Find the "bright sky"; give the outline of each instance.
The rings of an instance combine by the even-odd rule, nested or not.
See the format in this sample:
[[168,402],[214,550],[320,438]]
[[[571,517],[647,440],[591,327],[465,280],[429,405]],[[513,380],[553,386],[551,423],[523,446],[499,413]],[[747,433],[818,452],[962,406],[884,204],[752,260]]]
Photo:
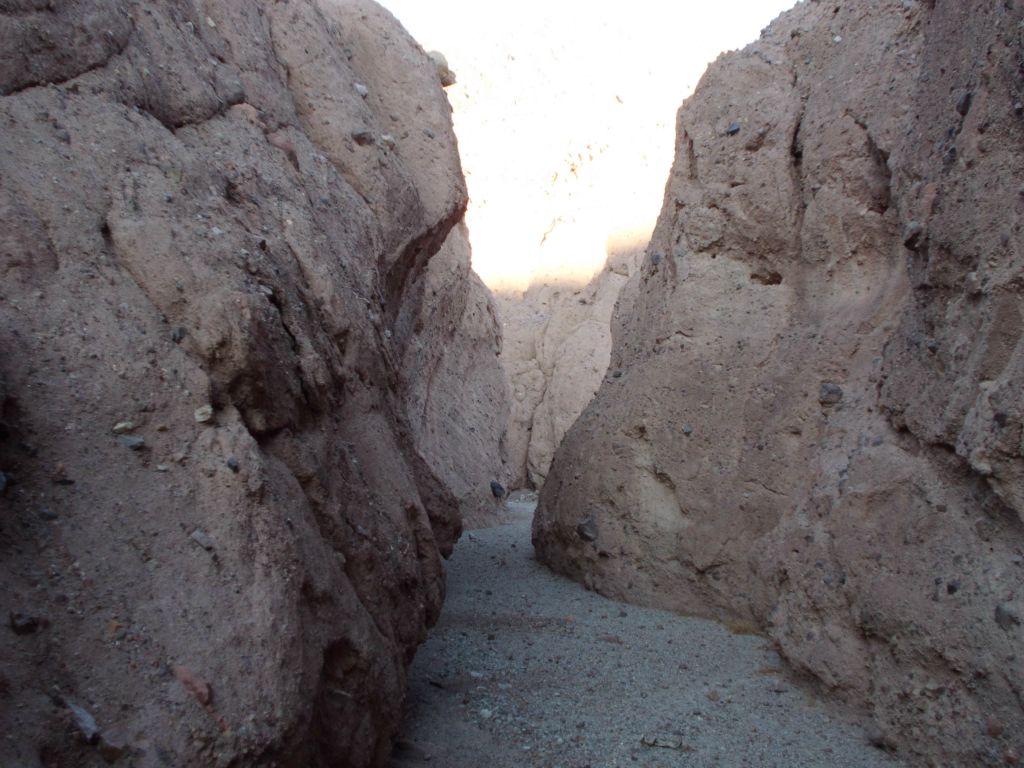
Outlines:
[[442,50],[459,81],[448,90],[471,200],[467,217],[473,248],[473,267],[493,290],[523,290],[533,281],[554,279],[582,284],[603,267],[608,254],[623,245],[642,248],[658,215],[673,153],[675,111],[692,91],[708,63],[720,53],[751,43],[775,16],[794,5],[796,0],[715,0],[711,2],[644,0],[605,4],[546,0],[489,3],[478,0],[378,0],[394,13],[426,50]]

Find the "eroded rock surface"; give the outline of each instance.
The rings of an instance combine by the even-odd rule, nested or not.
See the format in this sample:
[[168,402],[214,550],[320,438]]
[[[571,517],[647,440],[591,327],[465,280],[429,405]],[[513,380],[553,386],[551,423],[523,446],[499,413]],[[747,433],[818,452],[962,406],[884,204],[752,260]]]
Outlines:
[[608,379],[560,447],[544,488],[534,530],[535,547],[544,561],[607,595],[765,628],[789,661],[835,694],[868,708],[877,722],[878,743],[939,764],[992,765],[1017,762],[1022,749],[1024,549],[1022,464],[1021,216],[1024,211],[1024,80],[1020,70],[1024,8],[1020,3],[865,0],[855,3],[805,2],[773,24],[758,43],[717,61],[679,113],[676,157],[659,223],[641,270],[623,290],[610,369],[623,375]]
[[497,318],[495,300],[470,267],[470,248],[464,224],[454,228],[439,253],[433,257],[416,286],[421,295],[412,340],[407,346],[401,369],[406,374],[404,399],[418,450],[436,475],[456,497],[466,527],[480,527],[498,522],[501,503],[490,490],[490,483],[506,475],[505,442],[510,399],[508,381],[501,366],[494,363],[502,348],[502,337]]
[[500,390],[496,328],[484,290],[469,277],[458,229],[467,201],[447,104],[434,65],[391,16],[368,0],[202,3],[0,2],[0,473],[0,584],[4,622],[0,636],[0,764],[87,767],[126,757],[133,765],[370,765],[387,759],[413,652],[438,614],[444,592],[444,561],[461,529],[460,510],[491,503],[487,482],[501,467],[493,441],[496,430],[471,409],[451,417],[453,435],[476,431],[476,440],[449,452],[435,428],[464,396],[452,383],[466,370],[472,391]]
[[496,297],[504,335],[501,361],[511,387],[511,408],[506,437],[510,480],[515,488],[540,488],[546,479],[554,453],[567,431],[596,393],[607,371],[611,353],[611,318],[619,295],[643,254],[624,251],[611,256],[606,267],[584,286],[577,287],[554,280],[541,280],[522,293],[498,293]]

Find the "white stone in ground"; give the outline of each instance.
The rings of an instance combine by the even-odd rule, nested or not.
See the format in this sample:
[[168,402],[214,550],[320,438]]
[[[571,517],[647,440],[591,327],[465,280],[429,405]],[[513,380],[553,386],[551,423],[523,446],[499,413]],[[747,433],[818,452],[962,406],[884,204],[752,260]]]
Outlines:
[[867,744],[863,729],[786,679],[781,661],[766,639],[733,633],[716,623],[613,602],[549,571],[534,560],[529,534],[534,504],[509,502],[510,523],[464,536],[449,564],[448,593],[443,615],[410,669],[410,687],[393,768],[424,764],[454,768],[549,766],[612,768],[619,766],[729,766],[852,768],[900,765],[894,757]]

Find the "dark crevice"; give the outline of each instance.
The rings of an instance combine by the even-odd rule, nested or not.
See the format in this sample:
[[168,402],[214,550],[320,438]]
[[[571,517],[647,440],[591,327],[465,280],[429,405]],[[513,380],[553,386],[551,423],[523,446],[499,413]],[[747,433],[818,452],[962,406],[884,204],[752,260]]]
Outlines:
[[803,151],[801,133],[804,116],[802,107],[801,113],[797,120],[792,134],[789,151],[792,161],[793,167],[798,175],[802,175]]
[[697,159],[693,139],[684,130],[684,141],[686,146],[688,161],[688,177],[690,181],[697,182],[698,180]]
[[806,107],[806,101],[802,99],[799,114],[793,128],[789,150],[791,161],[790,168],[791,180],[797,200],[796,217],[794,224],[795,242],[794,240],[796,262],[802,261],[803,253],[803,227],[807,203],[805,199],[805,190],[803,168],[803,156],[802,133]]
[[404,246],[400,254],[392,263],[383,281],[384,294],[382,298],[386,314],[391,325],[397,317],[408,287],[417,281],[432,257],[438,252],[453,228],[463,219],[468,201],[464,201],[452,210],[448,216],[422,234],[414,238]]
[[276,294],[272,292],[268,294],[265,294],[268,301],[276,310],[281,321],[281,325],[290,340],[290,346],[293,353],[298,357],[300,353],[300,346],[296,337],[290,329],[285,317],[284,306]]
[[783,277],[778,271],[771,270],[755,272],[750,274],[750,281],[767,286],[774,286],[783,283]]
[[177,121],[166,120],[149,110],[143,103],[130,105],[161,123],[165,128],[173,133],[184,128],[198,127],[225,115],[230,108],[245,101],[244,93],[238,100],[226,101],[221,100],[218,108],[207,115],[189,120]]
[[846,113],[865,134],[869,156],[872,161],[875,173],[873,179],[879,183],[873,185],[870,209],[875,212],[881,214],[886,213],[891,206],[892,198],[892,174],[889,165],[890,153],[877,143],[866,122],[847,111]]
[[[295,358],[294,372],[301,391],[304,409],[307,413],[315,413],[320,410],[316,405],[317,399],[309,390],[300,362],[302,356],[300,343],[290,327],[284,311],[284,306],[276,294],[272,292],[267,297],[269,303],[274,306],[280,319],[281,326],[288,338],[291,350]],[[302,415],[301,411],[297,416],[301,419]]]

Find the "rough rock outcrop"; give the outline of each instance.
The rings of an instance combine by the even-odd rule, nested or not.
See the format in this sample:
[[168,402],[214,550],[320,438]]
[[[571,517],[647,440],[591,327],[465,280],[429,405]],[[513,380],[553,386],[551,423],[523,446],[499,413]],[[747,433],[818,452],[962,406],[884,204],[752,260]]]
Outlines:
[[[10,0],[0,3],[0,466],[0,584],[3,619],[0,640],[0,764],[88,767],[121,757],[136,766],[369,765],[386,759],[403,696],[406,665],[440,608],[444,590],[444,561],[461,529],[459,510],[487,499],[497,449],[449,452],[431,427],[463,398],[452,379],[469,369],[474,389],[499,382],[495,326],[482,288],[469,279],[454,230],[467,201],[447,103],[433,64],[390,15],[368,0],[217,3]],[[459,432],[472,431],[478,410],[453,420]],[[479,446],[495,439],[491,424],[476,427]],[[448,238],[457,255],[435,256]]]
[[623,375],[607,380],[557,452],[535,519],[534,542],[543,561],[608,595],[763,627],[794,666],[835,694],[871,709],[879,741],[917,758],[958,765],[1015,764],[1024,748],[1024,670],[1020,653],[1024,616],[1022,266],[1021,216],[1024,212],[1024,6],[1020,2],[863,0],[855,3],[805,2],[773,24],[755,45],[716,61],[678,115],[677,153],[661,216],[644,263],[619,300],[611,367]]
[[607,370],[611,352],[611,317],[619,294],[641,257],[638,253],[624,252],[611,255],[606,267],[587,284],[578,288],[552,280],[541,280],[522,293],[497,293],[497,299],[504,338],[501,360],[512,390],[511,409],[506,437],[511,485],[517,488],[541,488],[546,478],[555,450],[570,427],[596,393]]
[[432,258],[416,288],[422,293],[411,342],[407,345],[401,368],[406,375],[404,397],[417,448],[435,474],[456,497],[466,527],[480,527],[498,522],[501,503],[490,490],[490,481],[505,477],[505,441],[510,402],[508,381],[501,366],[493,364],[503,345],[493,297],[470,267],[470,248],[465,225],[454,228],[439,253]]

